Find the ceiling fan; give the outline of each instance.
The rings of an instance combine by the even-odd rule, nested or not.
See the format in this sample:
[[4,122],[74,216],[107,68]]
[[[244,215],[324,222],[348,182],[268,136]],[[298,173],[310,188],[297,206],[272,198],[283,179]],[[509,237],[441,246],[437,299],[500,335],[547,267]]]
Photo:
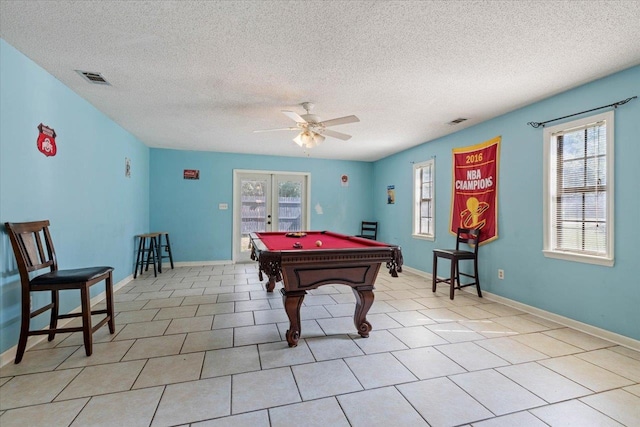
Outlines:
[[314,104],[308,102],[304,102],[300,105],[306,110],[306,114],[300,115],[292,111],[284,110],[281,112],[296,122],[296,126],[292,127],[262,130],[256,130],[253,132],[264,132],[286,130],[300,130],[300,133],[292,140],[301,147],[311,148],[323,142],[326,136],[337,138],[345,141],[351,138],[351,135],[327,129],[328,127],[357,122],[361,121],[354,115],[347,116],[323,121],[316,115],[311,113]]

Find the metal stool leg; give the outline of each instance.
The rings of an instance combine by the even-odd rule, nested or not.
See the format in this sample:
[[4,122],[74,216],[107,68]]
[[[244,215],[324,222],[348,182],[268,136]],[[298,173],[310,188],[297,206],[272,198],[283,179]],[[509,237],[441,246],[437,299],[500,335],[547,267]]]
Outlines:
[[168,253],[170,261],[171,269],[174,269],[174,262],[172,257],[172,253],[170,244],[169,235],[168,233],[165,234],[166,244],[166,249]]
[[154,277],[157,277],[157,269],[156,262],[157,258],[156,251],[157,245],[157,241],[155,236],[151,236],[149,239],[149,247],[147,252],[147,256],[146,269],[148,271],[150,261],[153,265]]
[[162,235],[160,232],[158,235],[157,233],[156,248],[156,256],[158,263],[158,272],[162,274]]
[[[156,234],[158,239],[157,246],[157,254],[159,262],[159,269],[161,273],[162,260],[169,257],[171,269],[174,269],[174,265],[171,248],[169,236],[169,232],[156,232],[153,234]],[[165,238],[165,242],[163,243],[162,239],[163,235]],[[166,253],[166,255],[163,254]]]
[[[142,265],[144,258],[143,247],[144,249],[144,237],[140,236],[136,236],[139,238],[139,242],[138,249],[136,257],[136,262],[134,268],[134,280],[137,276],[138,272],[138,267]],[[141,268],[140,274],[142,274],[142,270]]]

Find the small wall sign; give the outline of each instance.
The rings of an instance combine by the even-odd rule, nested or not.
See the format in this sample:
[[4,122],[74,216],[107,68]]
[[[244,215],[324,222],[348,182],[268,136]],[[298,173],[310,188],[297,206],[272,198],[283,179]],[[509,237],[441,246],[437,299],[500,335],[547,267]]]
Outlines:
[[56,134],[53,128],[50,128],[40,123],[38,127],[39,133],[37,140],[37,144],[38,150],[46,156],[55,156],[57,152],[57,149],[55,140]]
[[183,178],[186,179],[195,180],[199,180],[199,170],[184,169]]
[[394,185],[391,185],[387,186],[387,204],[395,204],[395,187]]

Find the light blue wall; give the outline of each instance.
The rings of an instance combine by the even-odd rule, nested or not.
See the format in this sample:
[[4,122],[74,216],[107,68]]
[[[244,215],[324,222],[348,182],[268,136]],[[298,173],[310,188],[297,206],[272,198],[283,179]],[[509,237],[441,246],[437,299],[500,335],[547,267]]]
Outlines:
[[[233,169],[311,173],[311,228],[317,230],[330,230],[354,235],[360,231],[360,221],[373,218],[371,200],[372,162],[332,161],[307,158],[295,158],[157,149],[151,149],[151,200],[151,226],[153,230],[169,231],[174,259],[178,261],[211,261],[232,259]],[[200,169],[200,180],[183,180],[183,169]],[[343,188],[340,179],[343,174],[349,175],[349,186]],[[219,203],[228,203],[229,210],[218,210]],[[315,208],[318,203],[324,213],[317,214]]]
[[[543,121],[608,104],[640,94],[640,67],[635,67],[475,126],[391,156],[374,164],[374,212],[382,224],[381,239],[402,246],[406,265],[430,273],[432,269],[432,249],[452,246],[455,240],[448,232],[451,195],[452,149],[476,144],[502,135],[498,214],[499,239],[480,248],[480,272],[482,287],[492,293],[632,338],[640,340],[640,280],[638,274],[640,227],[640,99],[633,100],[615,111],[615,264],[613,268],[546,258],[542,255],[543,235],[542,203],[543,185],[543,128],[535,129],[525,124],[530,121]],[[436,242],[411,238],[412,163],[426,160],[435,157],[436,178]],[[390,184],[396,185],[396,205],[386,205],[384,190]],[[498,268],[505,269],[505,280],[497,280]]]
[[[11,245],[3,223],[47,219],[51,221],[51,231],[61,269],[95,265],[115,266],[114,279],[116,283],[132,273],[134,246],[133,236],[148,229],[149,207],[149,149],[45,71],[4,41],[0,39],[0,224],[0,353],[15,345],[19,330],[20,282]],[[42,122],[56,130],[57,156],[47,158],[36,149],[37,126]],[[79,293],[62,292],[61,312],[67,312],[79,305]],[[131,158],[132,170],[131,178],[124,178],[125,157]],[[34,307],[48,302],[48,295],[38,295],[34,300]],[[46,323],[44,314],[33,321],[34,327],[43,327]],[[104,288],[98,284],[91,295],[99,294]]]

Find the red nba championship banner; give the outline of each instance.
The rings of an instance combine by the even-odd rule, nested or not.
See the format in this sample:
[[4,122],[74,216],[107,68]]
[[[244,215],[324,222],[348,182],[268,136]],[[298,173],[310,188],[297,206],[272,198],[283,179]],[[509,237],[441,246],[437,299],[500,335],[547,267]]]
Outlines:
[[480,245],[497,239],[497,203],[498,183],[500,136],[487,141],[470,147],[453,149],[453,177],[451,215],[451,225],[450,230],[453,235],[457,234],[458,227],[467,228],[481,228]]

